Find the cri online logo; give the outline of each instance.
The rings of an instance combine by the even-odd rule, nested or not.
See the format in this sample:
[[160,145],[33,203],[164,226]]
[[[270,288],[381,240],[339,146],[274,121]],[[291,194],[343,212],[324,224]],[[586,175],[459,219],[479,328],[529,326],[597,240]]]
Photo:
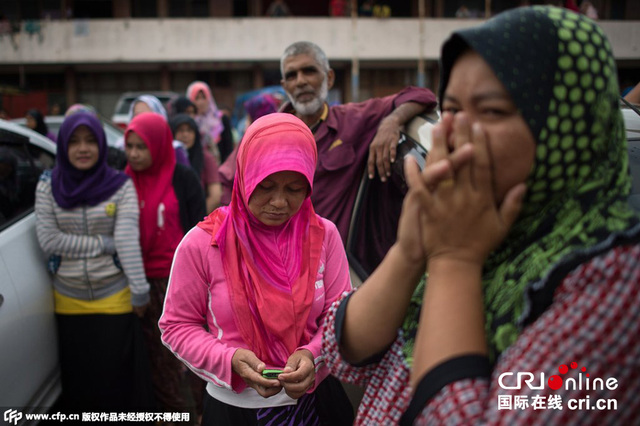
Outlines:
[[[589,374],[586,371],[586,367],[582,367],[578,373],[578,379],[573,378],[566,378],[564,379],[560,376],[567,374],[570,370],[574,370],[578,368],[577,362],[571,362],[570,367],[563,364],[558,367],[559,374],[553,375],[546,382],[548,387],[553,390],[560,390],[563,386],[567,390],[603,390],[605,387],[610,390],[615,390],[618,386],[617,379],[613,378],[604,379],[600,378],[591,379]],[[520,372],[516,373],[510,372],[506,372],[499,375],[498,382],[501,388],[506,389],[521,389],[524,382],[530,389],[540,390],[544,389],[545,375],[542,371],[539,375],[539,380],[536,385],[536,376],[530,372]],[[515,374],[516,381],[515,385],[509,386],[504,383],[506,378],[510,382]]]

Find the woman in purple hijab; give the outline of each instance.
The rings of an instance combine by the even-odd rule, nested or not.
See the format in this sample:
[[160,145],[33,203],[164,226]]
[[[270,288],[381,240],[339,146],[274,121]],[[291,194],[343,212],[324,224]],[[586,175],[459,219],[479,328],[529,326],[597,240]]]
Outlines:
[[152,392],[146,354],[143,344],[138,316],[143,315],[149,300],[149,286],[144,272],[139,241],[139,211],[136,190],[127,175],[112,169],[107,164],[107,147],[105,134],[99,119],[92,113],[78,112],[66,118],[59,131],[56,164],[53,170],[44,172],[36,188],[36,231],[40,245],[49,258],[48,267],[53,276],[54,305],[57,324],[63,393],[62,405],[67,412],[89,411],[120,412],[154,408],[150,405]]

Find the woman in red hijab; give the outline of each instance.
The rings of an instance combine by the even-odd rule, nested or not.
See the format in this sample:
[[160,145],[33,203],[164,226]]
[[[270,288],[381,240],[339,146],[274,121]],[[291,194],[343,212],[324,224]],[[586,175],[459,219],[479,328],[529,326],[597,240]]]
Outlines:
[[190,167],[176,163],[175,152],[172,145],[173,137],[166,119],[157,113],[146,112],[138,115],[130,122],[125,132],[125,152],[129,163],[124,172],[131,177],[137,192],[140,211],[140,241],[145,272],[150,286],[150,302],[143,318],[143,329],[150,354],[154,392],[162,410],[175,412],[187,411],[186,403],[180,395],[181,370],[180,365],[168,350],[162,346],[157,325],[161,312],[174,253],[184,234],[205,216],[204,194],[198,177]]
[[[351,424],[353,411],[340,385],[334,378],[329,378],[321,355],[321,325],[330,304],[351,287],[346,256],[335,225],[315,214],[310,198],[317,157],[315,141],[308,127],[293,115],[276,113],[260,118],[249,127],[238,152],[237,169],[230,205],[214,211],[184,238],[176,253],[163,314],[159,324],[163,341],[186,365],[207,382],[204,406],[203,424]],[[267,378],[266,369],[282,370]]]

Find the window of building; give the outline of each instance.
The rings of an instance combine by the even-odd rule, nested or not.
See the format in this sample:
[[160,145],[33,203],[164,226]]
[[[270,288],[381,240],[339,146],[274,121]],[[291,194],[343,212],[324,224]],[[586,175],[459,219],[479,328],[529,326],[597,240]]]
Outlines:
[[249,9],[248,0],[233,0],[233,16],[238,17],[245,17],[249,15]]
[[208,0],[169,0],[169,16],[173,18],[184,17],[193,17],[197,18],[204,17],[209,17],[209,4]]
[[137,18],[154,18],[158,16],[157,5],[157,0],[131,0],[131,5],[132,17]]
[[19,18],[22,20],[33,20],[40,19],[39,6],[37,0],[23,0],[19,2]]
[[60,0],[40,0],[42,9],[41,12],[41,19],[60,19],[64,18],[63,11]]
[[169,17],[174,18],[180,18],[189,16],[188,12],[188,8],[187,6],[189,2],[188,0],[169,0]]
[[112,0],[73,0],[72,13],[73,18],[90,18],[94,19],[109,18],[113,18],[113,4]]
[[191,17],[207,17],[210,15],[209,6],[209,0],[190,0],[191,8]]

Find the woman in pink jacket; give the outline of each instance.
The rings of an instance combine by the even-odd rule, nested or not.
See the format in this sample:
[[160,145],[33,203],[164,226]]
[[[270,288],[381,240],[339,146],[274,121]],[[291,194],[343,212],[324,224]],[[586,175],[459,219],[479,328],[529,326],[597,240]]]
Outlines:
[[[353,415],[348,399],[336,379],[329,377],[321,352],[321,326],[330,304],[351,287],[346,256],[335,225],[315,214],[310,198],[317,157],[316,145],[312,134],[304,123],[291,114],[272,114],[256,120],[248,129],[237,155],[237,169],[230,205],[216,210],[187,234],[176,251],[163,313],[159,323],[164,344],[192,370],[207,382],[204,404],[203,424],[351,424]],[[271,377],[267,377],[267,369],[282,370]]]

